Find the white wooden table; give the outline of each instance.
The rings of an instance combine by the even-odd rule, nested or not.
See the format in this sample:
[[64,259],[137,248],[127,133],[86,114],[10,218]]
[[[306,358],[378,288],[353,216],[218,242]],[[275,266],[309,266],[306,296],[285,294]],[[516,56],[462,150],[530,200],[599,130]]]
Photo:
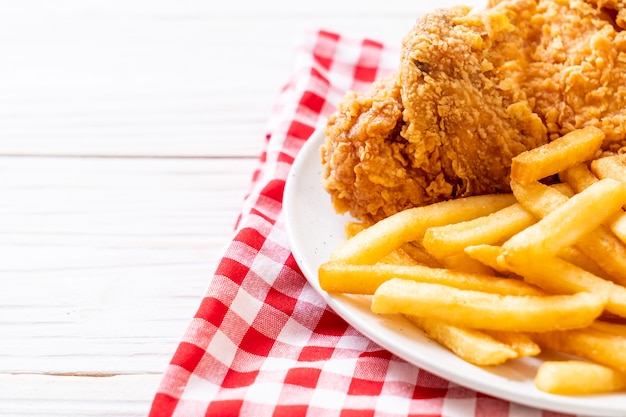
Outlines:
[[[0,319],[0,416],[145,416],[163,373],[211,278],[212,270],[228,241],[264,142],[265,124],[279,90],[289,75],[294,37],[304,28],[323,28],[397,43],[427,5],[415,1],[319,0],[310,2],[234,0],[226,2],[190,0],[0,0]],[[449,0],[435,2],[441,7],[457,3]]]

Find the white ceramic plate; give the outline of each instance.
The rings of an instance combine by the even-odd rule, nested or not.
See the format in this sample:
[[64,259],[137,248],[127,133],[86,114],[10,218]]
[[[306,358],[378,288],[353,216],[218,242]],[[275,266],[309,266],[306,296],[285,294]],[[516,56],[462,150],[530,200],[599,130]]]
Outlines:
[[319,155],[319,148],[323,141],[323,132],[318,130],[307,142],[297,157],[287,181],[284,198],[284,208],[291,247],[297,263],[309,282],[335,311],[355,328],[384,348],[418,367],[456,383],[489,395],[532,407],[572,414],[600,416],[626,416],[626,394],[617,394],[569,397],[546,394],[536,389],[533,384],[533,377],[542,358],[526,358],[495,367],[480,367],[469,364],[434,342],[427,339],[421,332],[400,316],[380,316],[370,312],[368,298],[357,296],[331,295],[320,289],[317,277],[317,270],[320,264],[328,260],[330,252],[344,240],[343,225],[349,218],[338,215],[332,208],[329,195],[323,189],[320,181],[321,165]]

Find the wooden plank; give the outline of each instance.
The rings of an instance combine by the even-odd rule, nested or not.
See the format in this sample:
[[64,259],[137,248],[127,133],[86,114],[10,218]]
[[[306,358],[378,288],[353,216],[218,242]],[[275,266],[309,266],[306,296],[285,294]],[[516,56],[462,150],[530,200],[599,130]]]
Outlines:
[[12,282],[0,291],[0,332],[3,336],[0,346],[0,372],[111,374],[161,372],[171,357],[209,282],[214,266],[232,235],[235,222],[257,161],[252,159],[50,158],[0,158],[0,193],[3,203],[0,207],[0,276],[3,282]]
[[[253,172],[259,162],[255,159],[219,159],[83,158],[8,158],[0,158],[0,192],[3,196],[0,208],[0,235],[12,234],[27,237],[37,233],[45,238],[48,233],[57,233],[59,238],[87,236],[91,234],[96,238],[118,236],[122,239],[145,237],[152,239],[192,234],[201,238],[224,237],[231,230],[251,181]],[[6,242],[12,242],[20,236],[13,236]]]
[[198,306],[211,277],[212,266],[208,261],[206,265],[191,266],[117,269],[108,271],[64,271],[42,274],[17,273],[9,275],[16,283],[1,293],[0,330],[3,336],[0,351],[0,373],[28,373],[105,375],[161,373],[173,354]]
[[126,2],[89,2],[76,7],[72,1],[60,2],[60,9],[48,7],[44,2],[28,1],[25,6],[13,6],[0,16],[0,38],[12,40],[0,43],[0,54],[9,65],[0,66],[0,123],[4,140],[0,140],[0,155],[54,155],[257,156],[262,146],[266,123],[280,89],[288,79],[292,61],[294,39],[304,28],[323,28],[400,43],[400,39],[426,7],[404,2],[395,3],[370,1],[357,5],[326,0],[321,3],[236,1],[223,4],[217,11],[211,3],[193,2],[139,2],[132,7]]
[[32,375],[14,375],[0,374],[0,412],[3,417],[65,417],[69,416],[92,417],[145,417],[148,413],[152,399],[162,376],[157,374],[135,375],[121,375],[104,377]]

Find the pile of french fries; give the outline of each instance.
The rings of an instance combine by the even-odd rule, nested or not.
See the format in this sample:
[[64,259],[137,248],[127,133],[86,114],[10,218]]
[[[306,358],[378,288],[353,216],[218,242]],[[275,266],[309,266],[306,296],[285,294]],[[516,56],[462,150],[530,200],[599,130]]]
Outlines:
[[626,155],[602,156],[601,147],[604,135],[600,129],[589,127],[574,131],[541,147],[522,153],[513,159],[511,170],[511,194],[467,197],[405,210],[372,225],[351,222],[346,225],[346,240],[319,269],[320,287],[330,293],[361,294],[371,296],[371,311],[381,314],[401,314],[421,329],[426,335],[468,362],[481,366],[496,365],[518,358],[537,355],[544,350],[561,351],[568,360],[544,360],[533,380],[538,389],[554,394],[573,395],[626,391],[626,212]]

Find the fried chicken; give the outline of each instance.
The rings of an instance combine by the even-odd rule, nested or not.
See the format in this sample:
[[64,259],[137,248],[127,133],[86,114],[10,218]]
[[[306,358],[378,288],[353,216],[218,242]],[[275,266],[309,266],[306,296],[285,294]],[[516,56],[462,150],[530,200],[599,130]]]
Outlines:
[[403,40],[398,72],[373,84],[370,91],[362,94],[348,93],[328,120],[325,141],[320,150],[323,168],[322,179],[337,212],[348,213],[363,221],[376,221],[404,209],[462,196],[509,191],[510,160],[519,153],[545,143],[574,129],[590,125],[600,127],[606,134],[605,150],[615,151],[622,147],[626,131],[626,32],[621,31],[625,23],[620,0],[492,0],[487,9],[473,13],[465,6],[441,9],[420,18]]
[[[511,157],[547,141],[546,129],[538,116],[533,113],[518,83],[525,64],[516,46],[522,45],[524,39],[510,21],[524,20],[532,12],[529,1],[518,1],[523,16],[517,16],[515,9],[496,6],[488,13],[470,15],[467,6],[439,10],[420,19],[403,40],[401,61],[397,75],[377,84],[366,94],[349,93],[328,121],[325,144],[321,148],[324,184],[338,212],[349,212],[357,219],[375,221],[407,208],[431,203],[458,196],[507,191]],[[376,124],[375,135],[369,125],[372,118]],[[392,107],[394,111],[379,111],[386,106]]]
[[422,173],[408,165],[405,149],[405,142],[399,135],[402,124],[402,106],[396,73],[375,82],[367,94],[348,93],[338,107],[338,111],[329,117],[326,130],[327,140],[321,149],[324,168],[325,187],[331,192],[335,208],[340,212],[348,211],[363,219],[367,213],[378,213],[380,217],[393,214],[397,210],[418,205],[426,199],[425,188],[425,179]]
[[541,145],[547,141],[546,129],[538,116],[533,113],[525,95],[519,85],[526,63],[522,51],[526,32],[524,25],[532,12],[532,1],[518,1],[506,8],[498,7],[478,15],[468,15],[469,9],[460,7],[434,14],[418,22],[413,30],[404,38],[400,66],[401,95],[404,107],[402,136],[408,142],[407,151],[411,156],[411,163],[421,168],[430,181],[427,203],[455,196],[504,192],[509,190],[508,184],[511,159],[523,151]]
[[[572,0],[568,3],[560,1],[540,1],[529,38],[533,45],[523,87],[527,95],[534,98],[534,110],[544,121],[551,139],[558,137],[575,129],[590,125],[601,128],[606,135],[605,147],[620,148],[626,133],[626,32],[621,30],[612,13],[580,0]],[[609,3],[598,0],[601,5]]]

